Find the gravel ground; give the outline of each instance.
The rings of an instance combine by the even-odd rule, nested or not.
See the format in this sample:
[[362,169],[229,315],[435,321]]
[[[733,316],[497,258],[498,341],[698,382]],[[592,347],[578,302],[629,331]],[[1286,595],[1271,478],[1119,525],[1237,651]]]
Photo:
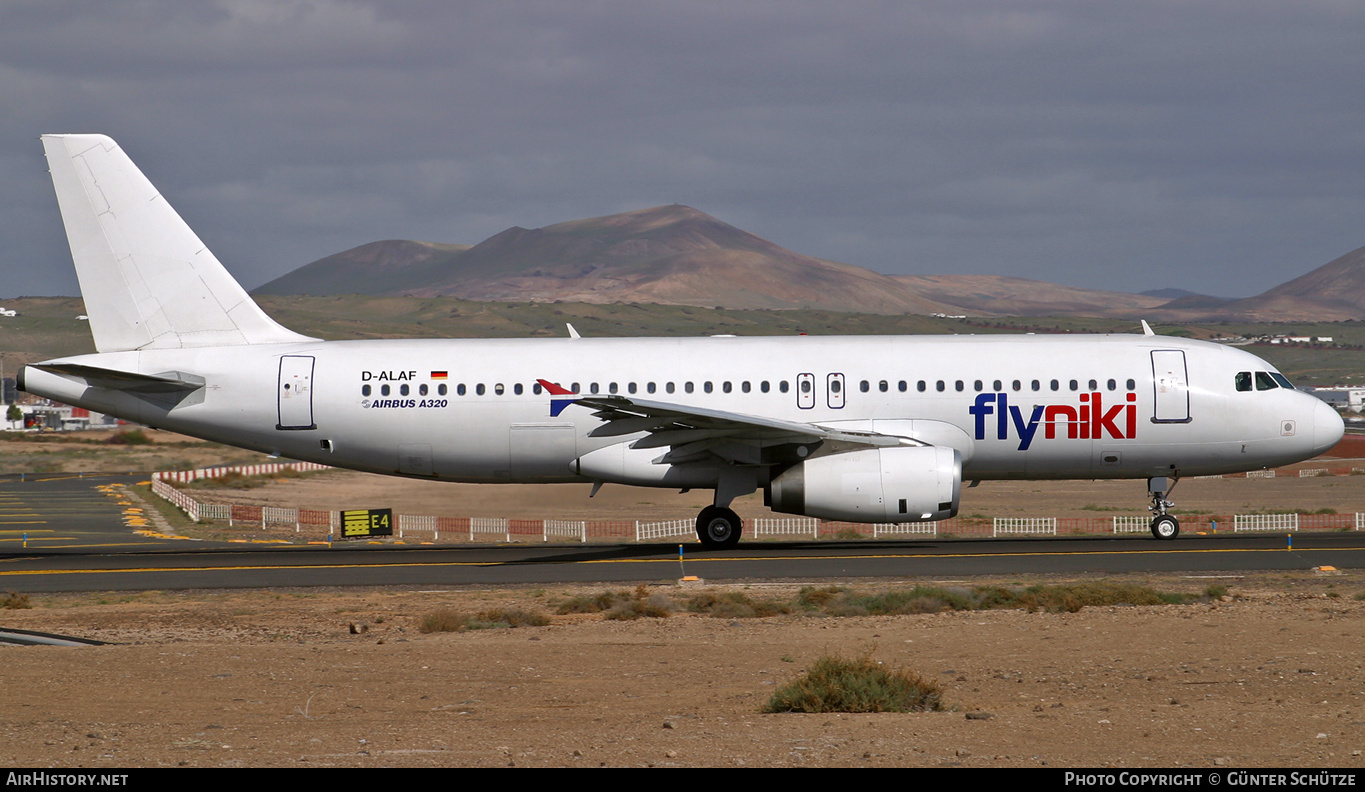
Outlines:
[[[1358,767],[1365,749],[1365,602],[1362,576],[1301,574],[1219,579],[1147,578],[1140,581],[1164,591],[1200,593],[1212,582],[1227,586],[1230,598],[1185,605],[1093,607],[1074,613],[999,611],[872,617],[784,616],[727,620],[680,612],[666,618],[606,622],[598,615],[553,616],[550,626],[423,634],[418,622],[432,611],[516,607],[552,612],[557,602],[602,588],[487,590],[299,590],[34,596],[32,609],[0,611],[0,625],[110,640],[100,647],[0,647],[0,763],[15,766],[68,767],[195,766],[747,766]],[[894,668],[912,670],[942,685],[948,712],[903,714],[761,714],[774,689],[827,653],[865,654]],[[728,586],[755,597],[791,598],[795,585]],[[689,593],[663,581],[650,591],[680,599]]]

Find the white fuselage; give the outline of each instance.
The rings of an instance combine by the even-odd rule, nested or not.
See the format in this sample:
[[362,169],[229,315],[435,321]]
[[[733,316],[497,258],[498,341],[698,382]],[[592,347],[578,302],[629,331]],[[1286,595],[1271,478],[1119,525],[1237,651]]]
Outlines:
[[962,453],[962,479],[1131,478],[1212,474],[1263,468],[1298,461],[1322,452],[1341,437],[1341,419],[1321,401],[1283,386],[1239,391],[1234,384],[1239,373],[1272,372],[1270,365],[1239,349],[1170,337],[1128,335],[960,336],[535,339],[340,341],[118,352],[56,360],[146,374],[187,373],[204,379],[203,391],[170,408],[116,389],[88,387],[81,378],[28,368],[22,386],[30,392],[154,426],[284,456],[379,473],[471,482],[543,482],[588,480],[570,470],[574,460],[594,450],[642,436],[591,437],[602,424],[589,408],[574,404],[551,416],[551,397],[535,384],[539,378],[585,394],[612,394],[763,417],[902,435],[956,448]]

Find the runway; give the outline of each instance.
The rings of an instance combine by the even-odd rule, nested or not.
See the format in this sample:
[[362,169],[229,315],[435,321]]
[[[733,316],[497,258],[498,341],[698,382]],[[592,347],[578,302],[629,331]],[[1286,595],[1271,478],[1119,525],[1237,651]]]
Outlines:
[[703,551],[697,543],[551,545],[537,544],[424,546],[382,544],[284,545],[249,546],[168,538],[149,531],[138,507],[122,493],[139,477],[115,476],[81,477],[55,476],[0,479],[0,590],[26,593],[330,586],[478,586],[661,582],[691,575],[718,582],[853,579],[960,579],[978,576],[1119,574],[1142,573],[1234,574],[1242,571],[1305,570],[1327,565],[1343,569],[1365,567],[1365,534],[1352,532],[1293,535],[1250,535],[1184,536],[1173,542],[1158,542],[1144,536],[1043,538],[1004,540],[959,539],[811,542],[749,541],[730,551]]

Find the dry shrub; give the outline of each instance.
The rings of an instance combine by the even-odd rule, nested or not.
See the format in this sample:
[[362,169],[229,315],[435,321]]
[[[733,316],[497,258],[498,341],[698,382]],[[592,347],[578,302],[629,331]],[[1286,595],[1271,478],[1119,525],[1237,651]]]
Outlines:
[[866,655],[855,660],[836,656],[826,656],[819,658],[806,674],[774,692],[763,711],[769,713],[788,712],[826,713],[831,712],[866,713],[885,712],[938,711],[944,710],[941,688],[912,672],[891,670]]
[[0,597],[0,608],[9,609],[28,609],[32,608],[29,595],[12,592],[8,592]]

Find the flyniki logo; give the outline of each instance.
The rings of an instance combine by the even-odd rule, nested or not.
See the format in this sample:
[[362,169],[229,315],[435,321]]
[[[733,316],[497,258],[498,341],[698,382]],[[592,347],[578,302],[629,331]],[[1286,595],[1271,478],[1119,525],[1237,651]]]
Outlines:
[[974,405],[967,409],[975,419],[975,440],[986,439],[987,416],[995,415],[995,439],[1004,440],[1009,438],[1011,426],[1019,439],[1018,451],[1028,450],[1041,424],[1046,439],[1056,439],[1059,426],[1065,427],[1067,439],[1100,439],[1106,435],[1116,439],[1133,439],[1136,435],[1136,393],[1126,394],[1126,402],[1105,408],[1101,391],[1079,394],[1080,405],[1034,405],[1026,421],[1020,406],[1009,405],[1007,393],[982,393],[977,395]]

